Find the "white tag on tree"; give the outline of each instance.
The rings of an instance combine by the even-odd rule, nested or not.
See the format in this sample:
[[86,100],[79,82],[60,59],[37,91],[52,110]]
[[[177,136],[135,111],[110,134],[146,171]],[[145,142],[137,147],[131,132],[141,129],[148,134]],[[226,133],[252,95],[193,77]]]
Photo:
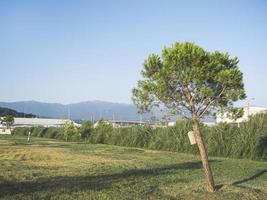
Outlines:
[[188,134],[189,140],[191,145],[192,145],[196,144],[195,135],[194,137],[194,132],[193,131],[189,131]]

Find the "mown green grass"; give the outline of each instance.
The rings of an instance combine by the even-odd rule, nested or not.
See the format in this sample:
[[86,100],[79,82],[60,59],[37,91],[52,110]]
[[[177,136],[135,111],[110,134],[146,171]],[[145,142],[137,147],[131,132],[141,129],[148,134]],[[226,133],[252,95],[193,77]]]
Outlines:
[[201,164],[197,155],[123,147],[108,145],[77,143],[67,143],[55,140],[34,137],[29,144],[26,137],[0,136],[0,199],[204,199],[267,199],[267,162],[261,162],[246,160],[210,157],[211,165],[214,173],[215,181],[219,190],[214,193],[207,193],[205,189],[205,182],[203,176]]

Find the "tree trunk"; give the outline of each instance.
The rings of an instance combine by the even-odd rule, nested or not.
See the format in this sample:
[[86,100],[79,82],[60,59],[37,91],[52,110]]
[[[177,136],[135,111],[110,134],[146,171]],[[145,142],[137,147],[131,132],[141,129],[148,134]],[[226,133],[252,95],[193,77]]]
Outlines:
[[213,177],[211,169],[209,165],[208,158],[208,157],[205,146],[203,142],[199,128],[199,123],[197,119],[193,119],[193,128],[194,134],[199,150],[203,167],[204,169],[205,177],[207,185],[207,191],[210,192],[214,192],[215,190],[214,180]]

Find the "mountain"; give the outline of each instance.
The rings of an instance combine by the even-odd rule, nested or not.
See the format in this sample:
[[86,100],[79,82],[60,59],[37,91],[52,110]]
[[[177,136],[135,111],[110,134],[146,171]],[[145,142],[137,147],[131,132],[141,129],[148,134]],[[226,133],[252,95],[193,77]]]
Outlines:
[[[89,119],[97,120],[101,118],[108,119],[113,119],[113,116],[117,120],[140,120],[140,116],[137,112],[137,110],[135,106],[131,104],[117,103],[108,102],[102,101],[89,101],[70,104],[51,103],[47,103],[35,101],[19,101],[17,102],[0,102],[0,107],[12,109],[18,112],[27,113],[32,113],[33,116],[53,118],[68,118],[69,114],[72,119],[80,121],[84,120]],[[154,109],[153,113],[158,119],[162,118],[165,114],[158,109]],[[148,113],[143,115],[143,120],[147,121],[151,119],[152,113]],[[214,117],[208,116],[203,120],[209,122],[214,122]],[[170,118],[171,121],[175,121],[175,120],[180,118],[179,116],[175,116]]]
[[14,117],[19,117],[32,118],[36,117],[35,115],[31,114],[27,114],[20,112],[18,112],[12,109],[0,107],[0,117],[2,117],[8,115],[12,115]]
[[[130,104],[119,103],[115,103],[100,101],[89,101],[64,105],[59,103],[47,103],[35,101],[21,101],[17,102],[0,102],[0,107],[10,108],[19,112],[32,113],[35,115],[40,116],[54,118],[68,118],[69,113],[72,119],[90,119],[94,118],[95,120],[100,118],[109,119],[113,119],[113,115],[116,120],[139,120],[140,118],[139,114],[138,114],[135,106]],[[150,119],[150,114],[144,115],[144,119]]]

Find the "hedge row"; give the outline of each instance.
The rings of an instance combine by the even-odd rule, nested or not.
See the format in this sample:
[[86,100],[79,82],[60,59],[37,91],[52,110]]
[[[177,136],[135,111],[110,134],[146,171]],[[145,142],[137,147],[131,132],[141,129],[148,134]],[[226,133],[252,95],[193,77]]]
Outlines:
[[63,128],[59,128],[51,127],[47,128],[43,127],[33,127],[29,128],[16,128],[12,131],[12,135],[23,136],[28,136],[29,132],[31,132],[31,136],[40,137],[50,138],[62,140],[64,139]]
[[[259,160],[267,160],[267,114],[261,114],[251,118],[248,122],[240,124],[239,126],[234,124],[222,124],[212,127],[203,126],[201,129],[202,134],[209,155],[236,158],[243,158]],[[186,133],[191,130],[191,123],[185,122],[173,127],[153,129],[149,127],[136,127],[116,129],[108,128],[108,127],[92,132],[89,138],[89,143],[99,143],[133,147],[149,148],[149,149],[173,151],[188,153],[198,153],[198,149],[196,145],[190,145],[189,140]]]
[[[203,126],[201,130],[209,155],[216,156],[253,159],[262,160],[267,160],[267,113],[257,115],[251,118],[248,122],[240,124],[240,126],[233,124],[222,124],[212,127]],[[187,135],[187,131],[191,130],[191,126],[189,122],[180,123],[173,127],[153,129],[147,126],[140,126],[125,128],[113,128],[109,125],[103,124],[92,130],[86,140],[89,143],[97,143],[108,144],[132,147],[149,148],[149,149],[173,151],[188,153],[198,153],[197,145],[190,145]],[[59,139],[64,139],[63,128],[31,128],[32,136],[45,137]],[[13,131],[13,134],[18,135],[27,135],[29,129],[23,128],[18,128]],[[81,140],[78,133],[71,137],[71,141],[76,141]]]

